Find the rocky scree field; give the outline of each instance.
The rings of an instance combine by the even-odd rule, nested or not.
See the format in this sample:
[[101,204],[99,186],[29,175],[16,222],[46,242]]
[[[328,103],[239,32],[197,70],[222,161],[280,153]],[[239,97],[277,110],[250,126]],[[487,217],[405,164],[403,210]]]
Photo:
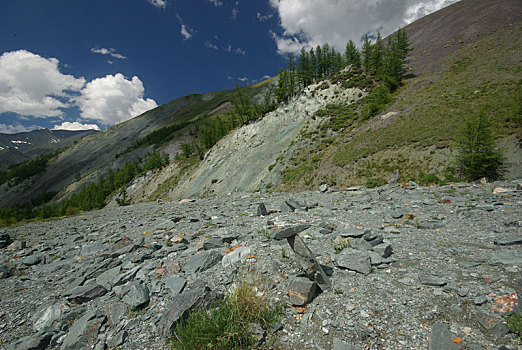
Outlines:
[[285,312],[279,323],[269,329],[254,326],[259,348],[286,349],[520,349],[520,336],[510,331],[505,316],[520,309],[522,250],[522,185],[518,182],[503,182],[425,187],[409,182],[386,185],[375,189],[356,187],[333,191],[322,185],[321,190],[289,194],[265,194],[233,193],[219,197],[166,202],[161,201],[104,209],[57,220],[28,223],[0,230],[0,339],[5,349],[167,349],[165,339],[172,337],[179,318],[191,310],[206,308],[241,282],[250,282],[274,305],[285,304]]

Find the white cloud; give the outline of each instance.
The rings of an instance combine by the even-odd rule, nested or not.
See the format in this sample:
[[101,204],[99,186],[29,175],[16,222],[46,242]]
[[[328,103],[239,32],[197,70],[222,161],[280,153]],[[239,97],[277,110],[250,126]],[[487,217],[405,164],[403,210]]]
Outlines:
[[218,0],[209,0],[209,2],[210,2],[216,7],[222,6],[223,5],[222,1]]
[[181,24],[181,28],[180,32],[181,34],[184,38],[184,40],[188,40],[192,38],[192,34],[191,34],[189,29],[183,24]]
[[60,109],[70,107],[71,92],[79,91],[85,84],[85,79],[62,74],[59,68],[59,61],[55,58],[45,58],[25,50],[5,52],[0,58],[0,113],[7,112],[13,112],[25,116],[43,117],[60,116],[64,113]]
[[248,77],[239,77],[238,80],[242,82],[246,82],[249,81]]
[[239,10],[239,1],[236,1],[232,10],[231,17],[232,20],[235,20],[237,17],[240,11]]
[[42,129],[42,127],[34,125],[29,127],[26,127],[18,123],[14,125],[0,124],[0,133],[7,134],[13,134],[22,132],[26,132],[39,129]]
[[75,131],[80,130],[100,130],[99,126],[95,124],[83,124],[79,122],[64,122],[60,125],[55,125],[52,130],[71,130]]
[[149,3],[158,8],[166,8],[167,1],[165,0],[147,0]]
[[379,31],[385,36],[421,17],[453,3],[458,0],[270,0],[270,4],[277,12],[280,18],[280,24],[283,30],[283,34],[274,36],[280,54],[299,51],[303,47],[307,48],[314,47],[319,44],[329,43],[339,50],[343,50],[347,41],[351,39],[356,43],[360,43],[361,39],[365,34]]
[[78,105],[81,110],[81,119],[98,120],[105,125],[114,125],[139,115],[157,106],[156,102],[152,99],[143,99],[144,87],[142,81],[135,75],[130,81],[124,77],[120,72],[115,75],[108,75],[102,78],[98,78],[86,84],[77,100]]
[[109,55],[114,58],[121,59],[126,59],[127,57],[120,54],[116,52],[117,51],[113,48],[108,48],[110,49],[104,48],[91,48],[90,52],[105,55]]
[[273,16],[273,14],[261,15],[261,13],[257,12],[256,16],[259,21],[261,22],[271,19]]
[[236,48],[232,47],[229,43],[229,45],[223,48],[224,51],[233,53],[237,55],[246,55],[246,53],[243,49],[239,48]]
[[204,44],[206,47],[214,50],[218,50],[218,47],[210,42],[208,41],[207,40]]

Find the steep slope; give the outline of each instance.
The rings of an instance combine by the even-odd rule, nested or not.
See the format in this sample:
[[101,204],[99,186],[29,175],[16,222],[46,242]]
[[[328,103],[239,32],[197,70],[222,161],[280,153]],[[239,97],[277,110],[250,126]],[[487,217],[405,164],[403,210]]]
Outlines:
[[[7,184],[0,186],[0,207],[11,206],[27,202],[41,193],[49,191],[62,191],[59,197],[64,198],[83,184],[94,181],[110,169],[115,170],[123,166],[125,161],[142,158],[153,150],[153,145],[146,145],[142,147],[134,147],[139,140],[149,135],[154,131],[174,123],[186,123],[211,117],[217,112],[222,112],[227,110],[236,93],[235,89],[199,95],[191,95],[180,98],[102,132],[90,136],[75,144],[52,160],[44,173],[16,186],[11,186]],[[179,143],[190,141],[189,132],[186,127],[176,132],[180,135],[167,150],[173,158],[180,150]],[[242,92],[254,97],[265,88],[262,83],[254,86],[243,88]],[[83,178],[79,183],[69,186],[77,181],[78,177]]]
[[9,165],[20,163],[26,160],[33,159],[44,154],[49,153],[68,146],[79,141],[83,138],[97,132],[94,130],[84,130],[76,131],[39,129],[38,130],[13,134],[0,134],[0,171],[6,169]]
[[[343,187],[354,185],[383,183],[394,171],[399,171],[404,181],[410,179],[425,183],[453,178],[455,153],[453,146],[466,118],[484,109],[493,121],[502,150],[507,160],[507,178],[522,178],[522,163],[520,105],[522,49],[521,34],[522,2],[513,0],[475,1],[464,0],[419,20],[405,28],[410,38],[413,50],[410,57],[411,73],[403,88],[395,96],[396,101],[391,108],[367,122],[335,132],[330,126],[331,117],[321,117],[319,109],[327,106],[342,111],[350,101],[342,98],[316,101],[311,93],[317,86],[313,86],[288,104],[259,122],[239,129],[220,142],[193,173],[172,183],[179,185],[168,194],[170,198],[215,194],[219,195],[235,190],[253,191],[266,189],[297,190],[316,188],[322,183]],[[315,105],[304,113],[296,107],[308,103]],[[340,96],[347,91],[338,87]]]

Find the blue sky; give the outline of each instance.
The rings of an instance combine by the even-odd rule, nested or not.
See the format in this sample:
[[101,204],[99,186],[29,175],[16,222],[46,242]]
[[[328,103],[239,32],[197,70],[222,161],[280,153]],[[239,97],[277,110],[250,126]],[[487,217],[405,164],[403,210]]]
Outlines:
[[277,74],[279,68],[285,65],[287,53],[329,42],[340,51],[350,38],[357,43],[364,34],[379,31],[386,35],[420,17],[450,4],[456,0],[73,0],[0,0],[0,133],[11,133],[41,128],[107,128],[181,96],[233,88],[236,84],[247,85]]

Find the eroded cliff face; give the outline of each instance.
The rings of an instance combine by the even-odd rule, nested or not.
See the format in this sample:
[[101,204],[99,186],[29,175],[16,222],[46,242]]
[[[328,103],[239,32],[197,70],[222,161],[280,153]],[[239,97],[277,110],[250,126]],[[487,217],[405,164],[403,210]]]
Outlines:
[[180,180],[178,186],[169,191],[167,197],[172,198],[224,194],[234,191],[254,191],[266,187],[268,183],[276,184],[280,182],[280,174],[270,167],[281,155],[289,156],[292,152],[286,152],[296,141],[302,129],[306,126],[309,131],[320,124],[320,119],[315,117],[315,113],[329,104],[346,103],[353,103],[366,94],[363,90],[356,88],[345,89],[339,84],[327,82],[321,82],[307,87],[302,93],[256,122],[244,126],[232,132],[225,137],[210,151],[206,155],[204,159],[196,169]]

